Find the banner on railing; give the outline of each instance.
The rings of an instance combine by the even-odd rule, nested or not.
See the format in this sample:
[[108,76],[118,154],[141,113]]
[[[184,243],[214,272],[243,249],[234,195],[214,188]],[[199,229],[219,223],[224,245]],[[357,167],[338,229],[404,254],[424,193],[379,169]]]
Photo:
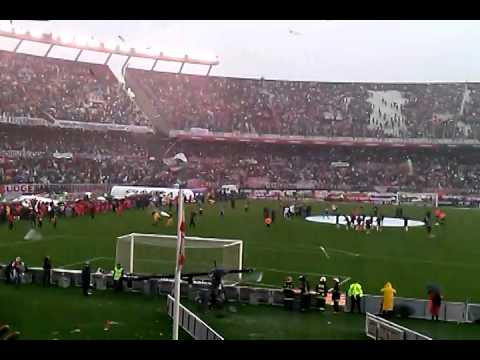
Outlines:
[[59,159],[71,159],[73,158],[73,154],[71,152],[63,153],[55,152],[53,155],[54,158]]
[[153,129],[149,127],[145,126],[129,125],[125,125],[110,123],[104,123],[82,122],[63,120],[55,120],[55,122],[49,126],[64,128],[69,128],[89,130],[98,131],[121,131],[137,133],[153,133]]
[[109,193],[112,185],[108,184],[45,184],[37,183],[25,184],[19,183],[21,184],[12,184],[0,185],[0,194],[8,195],[9,194],[18,194],[22,195],[27,194],[37,194],[51,192],[60,193],[58,192],[79,193],[91,192],[100,193]]
[[168,135],[172,138],[180,138],[193,140],[224,141],[239,142],[246,143],[250,142],[276,144],[288,144],[331,145],[350,146],[355,145],[397,147],[399,148],[408,147],[431,148],[448,145],[449,147],[464,146],[472,146],[476,147],[480,146],[480,141],[473,139],[439,139],[417,138],[403,139],[405,138],[365,138],[343,137],[313,136],[287,136],[268,134],[242,133],[230,133],[216,132],[200,133],[182,130],[171,130]]
[[7,115],[3,116],[0,116],[0,123],[16,125],[27,126],[48,126],[48,124],[47,120],[40,118],[35,118],[23,116],[12,116]]
[[43,155],[46,153],[44,152],[27,151],[21,150],[2,150],[4,151],[0,151],[0,156],[3,156],[7,158],[19,159],[20,158],[31,158]]

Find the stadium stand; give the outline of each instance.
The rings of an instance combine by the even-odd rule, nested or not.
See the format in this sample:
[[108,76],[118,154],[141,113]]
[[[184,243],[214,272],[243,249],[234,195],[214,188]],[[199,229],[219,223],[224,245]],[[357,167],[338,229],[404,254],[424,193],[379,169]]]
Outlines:
[[49,119],[55,119],[75,121],[139,125],[150,125],[148,121],[117,80],[108,66],[101,64],[94,64],[22,54],[5,51],[0,51],[0,116],[4,117],[15,116],[26,116]]
[[479,115],[476,110],[480,102],[480,84],[473,83],[421,84],[329,83],[245,79],[165,73],[128,68],[126,72],[127,86],[149,98],[150,106],[155,109],[159,118],[173,129],[186,130],[193,128],[203,128],[217,132],[229,132],[313,136],[335,136],[393,138],[438,138],[480,139]]
[[[226,184],[236,184],[243,188],[313,189],[370,191],[379,188],[395,191],[447,191],[470,193],[480,190],[480,167],[476,162],[478,150],[473,147],[391,148],[361,146],[269,144],[253,141],[238,144],[172,139],[164,135],[111,130],[101,131],[53,126],[50,122],[60,119],[90,124],[152,125],[143,114],[169,126],[155,126],[160,130],[203,128],[213,131],[286,135],[375,137],[380,138],[431,138],[480,139],[477,109],[480,103],[478,84],[390,84],[302,82],[243,79],[165,73],[127,68],[125,75],[127,86],[135,90],[135,102],[127,93],[107,66],[0,51],[0,184],[116,184],[170,186],[176,182],[175,174],[170,173],[161,160],[169,154],[183,151],[190,159],[185,174],[190,186],[214,188]],[[24,116],[46,119],[42,126],[28,126],[8,119]]]
[[[117,131],[98,132],[94,131],[8,125],[0,125],[0,183],[56,183],[60,184],[81,183],[137,184],[157,186],[171,186],[176,180],[174,174],[169,173],[162,161],[167,152],[172,153],[184,152],[190,160],[184,177],[206,187],[216,187],[226,184],[237,184],[245,188],[264,189],[271,184],[276,184],[277,188],[345,190],[363,190],[370,191],[377,187],[393,188],[412,191],[459,190],[472,192],[480,190],[480,167],[477,163],[478,150],[465,148],[413,149],[372,149],[367,147],[282,145],[268,144],[232,144],[176,141],[154,134],[135,134]],[[412,168],[408,167],[407,158],[411,160]]]

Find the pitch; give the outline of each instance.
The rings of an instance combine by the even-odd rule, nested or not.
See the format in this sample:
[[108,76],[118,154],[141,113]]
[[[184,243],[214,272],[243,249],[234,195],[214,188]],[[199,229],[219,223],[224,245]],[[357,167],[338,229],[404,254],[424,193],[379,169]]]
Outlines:
[[[426,229],[421,226],[411,228],[408,233],[396,228],[386,228],[381,232],[371,232],[368,236],[365,232],[350,231],[327,224],[314,223],[297,216],[287,221],[281,217],[281,204],[276,201],[250,201],[250,208],[245,212],[241,199],[233,210],[228,203],[224,203],[225,216],[219,216],[220,204],[205,205],[203,215],[197,217],[195,228],[187,228],[186,232],[188,236],[227,238],[238,238],[244,240],[244,266],[254,267],[264,273],[262,283],[256,286],[281,287],[286,276],[291,275],[295,280],[303,273],[313,287],[323,274],[331,281],[331,277],[339,277],[342,282],[342,291],[346,290],[351,280],[358,280],[366,293],[378,294],[385,281],[391,281],[401,297],[426,298],[426,285],[433,282],[441,285],[445,300],[480,302],[480,288],[476,286],[479,263],[480,245],[475,236],[480,229],[477,210],[470,211],[445,208],[447,215],[445,224],[433,228],[435,238],[429,238]],[[56,230],[47,221],[40,230],[43,239],[35,241],[23,240],[31,225],[27,222],[18,222],[12,232],[6,225],[0,226],[0,262],[4,263],[20,255],[28,266],[41,266],[44,255],[51,255],[54,267],[79,269],[84,261],[89,260],[93,269],[100,267],[110,271],[114,264],[116,237],[132,232],[145,233],[174,234],[177,227],[164,224],[152,225],[151,209],[125,211],[121,217],[114,213],[100,214],[95,217],[60,218]],[[428,207],[403,206],[404,215],[412,219],[423,219]],[[73,301],[83,302],[80,289],[38,289],[43,293],[68,291]],[[278,215],[270,227],[265,226],[263,219],[263,207],[274,209]],[[16,306],[9,309],[12,324],[17,319],[20,323],[25,311]],[[311,203],[313,216],[319,215],[325,207],[325,203]],[[349,212],[359,204],[337,204],[339,213]],[[395,207],[385,206],[378,209],[386,216],[394,217]],[[248,313],[239,308],[238,315],[228,317],[225,321],[234,321],[237,317],[243,321]],[[288,338],[294,333],[270,334],[257,336],[272,338]],[[192,209],[198,210],[198,205],[187,205],[186,210],[187,220]],[[240,333],[240,326],[236,337],[248,339],[248,334]],[[373,209],[364,204],[365,211],[368,216]],[[358,331],[359,338],[363,336],[361,327]],[[55,304],[44,304],[51,307],[55,310]],[[322,246],[330,257],[325,257]],[[317,338],[327,335],[316,333]]]

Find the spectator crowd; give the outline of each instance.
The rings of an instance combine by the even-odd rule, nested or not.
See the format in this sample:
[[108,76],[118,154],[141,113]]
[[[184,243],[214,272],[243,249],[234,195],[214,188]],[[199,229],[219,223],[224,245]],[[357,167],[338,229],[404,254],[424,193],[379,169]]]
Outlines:
[[0,51],[0,116],[6,117],[13,116],[23,116],[52,119],[86,122],[111,123],[126,125],[149,125],[149,122],[115,77],[107,65],[86,63],[16,53],[4,51]]
[[186,153],[188,165],[181,177],[210,187],[232,184],[250,188],[263,188],[273,183],[278,188],[289,188],[293,185],[299,188],[311,188],[331,190],[372,190],[376,187],[395,188],[408,191],[417,191],[458,189],[472,191],[480,191],[480,166],[477,161],[479,150],[456,148],[411,150],[403,149],[333,146],[312,147],[301,145],[249,144],[230,144],[187,141],[175,141],[152,134],[132,134],[117,131],[101,132],[1,125],[0,130],[0,184],[17,183],[68,184],[75,183],[170,186],[177,182],[177,174],[170,172],[163,159],[180,152]]
[[386,137],[480,139],[479,125],[480,85],[475,83],[421,84],[339,83],[308,82],[247,79],[163,73],[129,68],[126,73],[127,85],[145,94],[160,118],[175,129],[205,128],[211,131],[268,134],[319,136]]
[[[257,144],[227,144],[179,141],[152,134],[138,134],[116,131],[96,131],[39,126],[35,127],[1,124],[0,129],[0,184],[25,183],[56,184],[117,184],[171,186],[179,179],[162,160],[182,151],[190,159],[182,176],[199,186],[217,187],[226,184],[235,184],[245,188],[265,188],[272,184],[277,188],[297,188],[341,190],[372,190],[376,187],[392,188],[409,191],[427,191],[455,189],[472,192],[480,190],[480,166],[476,162],[478,150],[472,148],[414,149],[391,149],[336,146],[316,146]],[[128,68],[126,72],[126,83],[142,100],[143,107],[149,101],[159,120],[173,129],[207,128],[212,131],[285,135],[328,136],[480,139],[479,125],[480,85],[471,83],[417,84],[331,83],[244,79],[164,73]],[[0,118],[15,116],[39,117],[49,121],[56,119],[130,125],[150,125],[149,121],[107,66],[0,51]]]

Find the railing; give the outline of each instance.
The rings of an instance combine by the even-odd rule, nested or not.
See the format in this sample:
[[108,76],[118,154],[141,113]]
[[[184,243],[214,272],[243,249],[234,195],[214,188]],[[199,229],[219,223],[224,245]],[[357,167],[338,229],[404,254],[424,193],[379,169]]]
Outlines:
[[375,340],[433,340],[431,338],[412,330],[389,321],[373,314],[367,313],[365,323],[365,332],[367,336]]
[[[224,338],[220,335],[191,311],[187,308],[184,305],[180,304],[179,315],[179,326],[183,329],[196,340],[224,340]],[[171,295],[167,295],[167,303],[168,313],[169,317],[173,318],[174,308],[174,299]]]
[[255,142],[301,144],[336,145],[346,145],[385,146],[402,147],[406,146],[431,147],[440,145],[451,146],[480,146],[480,141],[476,139],[441,139],[419,138],[378,138],[356,137],[313,136],[294,136],[270,134],[238,133],[215,132],[205,131],[172,130],[168,133],[171,138],[182,137],[197,140],[206,139],[224,141]]
[[[282,289],[268,288],[258,288],[247,286],[240,286],[226,285],[224,288],[227,301],[251,304],[260,304],[282,306],[284,297]],[[462,323],[472,323],[480,321],[480,304],[465,302],[450,302],[444,301],[440,307],[439,320]],[[149,296],[169,295],[173,288],[173,279],[152,279],[150,280],[132,280],[129,288]],[[428,300],[422,299],[395,297],[395,307],[407,306],[410,310],[408,317],[419,319],[431,319],[428,309]],[[81,286],[81,270],[53,269],[52,274],[52,283],[60,287]],[[362,298],[360,306],[363,313],[379,314],[383,297],[365,294]],[[201,290],[209,287],[208,283],[196,281],[191,285],[182,281],[181,288],[181,296],[193,300],[198,297]],[[96,289],[103,290],[114,285],[110,274],[92,273],[92,281]],[[43,277],[43,270],[39,267],[29,267],[24,278],[24,283],[42,283]],[[0,264],[0,280],[5,279],[4,269],[5,265]],[[344,311],[350,311],[350,298],[346,297]]]

